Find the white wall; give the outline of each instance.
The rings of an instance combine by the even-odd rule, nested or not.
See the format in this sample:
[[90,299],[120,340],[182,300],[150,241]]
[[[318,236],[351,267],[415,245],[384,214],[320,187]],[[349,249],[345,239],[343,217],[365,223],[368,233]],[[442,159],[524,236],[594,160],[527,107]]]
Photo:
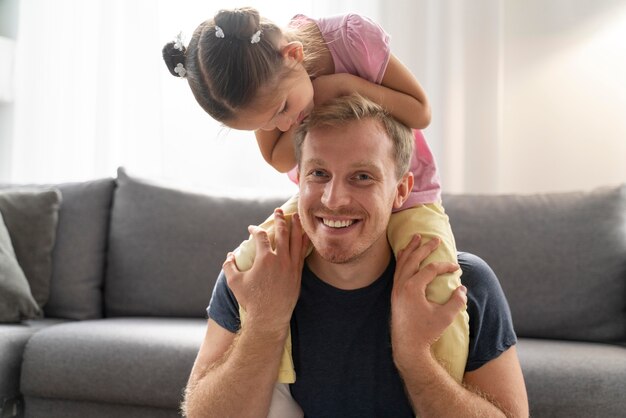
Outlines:
[[[626,1],[582,1],[556,1],[507,1],[505,19],[503,143],[501,149],[499,190],[527,192],[589,188],[607,184],[626,182]],[[565,3],[571,3],[570,7],[564,8]]]

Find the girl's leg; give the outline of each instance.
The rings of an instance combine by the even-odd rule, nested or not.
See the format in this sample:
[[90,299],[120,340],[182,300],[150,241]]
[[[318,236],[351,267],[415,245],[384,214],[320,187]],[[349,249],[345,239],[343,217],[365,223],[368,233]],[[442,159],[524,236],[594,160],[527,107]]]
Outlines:
[[[291,334],[289,330],[280,365],[278,380],[279,383],[295,383],[295,373],[291,350]],[[246,271],[251,268],[255,257],[256,251],[254,240],[250,237],[249,239],[244,241],[235,251],[235,259],[237,267],[240,271]],[[289,227],[290,226],[292,215],[297,213],[298,201],[298,193],[281,206]],[[271,242],[274,243],[274,221],[273,214],[259,226],[267,231]],[[239,310],[241,323],[245,322],[245,310],[240,306]]]
[[[421,205],[392,214],[388,229],[388,237],[395,255],[404,248],[415,234],[420,234],[423,243],[437,237],[441,240],[439,247],[428,257],[422,262],[422,266],[435,262],[443,261],[457,263],[457,254],[455,242],[448,218],[441,204],[436,203]],[[458,382],[462,381],[467,360],[469,343],[469,318],[465,309],[457,315],[452,323],[433,346],[433,353],[438,360]],[[427,287],[426,295],[429,301],[442,304],[448,301],[453,291],[460,285],[461,269],[453,273],[439,276]]]
[[287,384],[277,383],[274,388],[268,418],[303,418],[304,415],[302,410],[292,397],[290,393],[289,387]]
[[[248,271],[252,266],[256,252],[256,247],[253,239],[251,237],[247,240],[243,241],[235,251],[235,259],[237,267],[240,271]],[[298,199],[298,194],[296,194],[281,206],[288,224],[290,226],[291,219],[293,214],[297,213]],[[274,219],[272,214],[259,226],[267,231],[271,242],[274,243]]]

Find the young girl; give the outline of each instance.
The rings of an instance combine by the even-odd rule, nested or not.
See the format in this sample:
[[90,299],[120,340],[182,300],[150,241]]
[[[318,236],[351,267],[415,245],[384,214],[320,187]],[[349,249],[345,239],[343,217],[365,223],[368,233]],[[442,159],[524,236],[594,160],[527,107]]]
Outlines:
[[[261,153],[266,161],[280,172],[288,172],[293,181],[296,168],[292,139],[299,124],[315,106],[337,96],[358,93],[382,105],[397,119],[413,129],[415,134],[415,150],[411,164],[415,185],[410,197],[403,207],[392,215],[388,230],[388,237],[395,254],[406,246],[412,236],[419,232],[423,243],[436,237],[442,241],[439,247],[423,264],[439,261],[456,262],[457,257],[455,244],[448,219],[441,204],[441,191],[434,159],[420,130],[430,123],[430,109],[425,93],[413,75],[389,50],[389,37],[381,27],[365,17],[353,14],[316,20],[300,15],[296,16],[285,31],[260,16],[256,10],[249,8],[228,11],[220,11],[215,17],[200,24],[186,48],[179,39],[163,47],[164,58],[172,75],[186,78],[197,101],[213,118],[234,129],[254,130]],[[434,355],[457,381],[462,382],[469,345],[467,312],[463,310],[433,346]],[[427,298],[435,303],[445,303],[460,283],[460,271],[437,277],[427,288]],[[290,396],[288,386],[279,384],[294,383],[295,377],[291,355],[291,341],[289,336],[281,364],[275,400],[282,395],[285,405]],[[239,247],[236,254],[236,265],[242,271],[250,269],[254,256],[253,240],[247,240]],[[282,206],[286,215],[297,212],[297,195]],[[272,218],[261,225],[271,233]],[[271,414],[276,411],[273,401]]]

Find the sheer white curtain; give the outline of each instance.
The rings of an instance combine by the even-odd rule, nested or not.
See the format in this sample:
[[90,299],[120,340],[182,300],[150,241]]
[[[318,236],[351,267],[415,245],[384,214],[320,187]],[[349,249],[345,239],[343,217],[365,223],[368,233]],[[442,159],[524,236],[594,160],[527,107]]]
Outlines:
[[[116,167],[124,166],[137,175],[225,192],[290,194],[295,188],[284,176],[274,172],[261,158],[252,133],[232,131],[215,122],[199,108],[185,82],[170,75],[161,59],[161,48],[181,30],[189,37],[199,22],[215,14],[219,7],[206,1],[146,0],[23,0],[19,15],[15,115],[15,130],[13,139],[11,181],[28,182],[72,181],[114,175]],[[246,1],[246,5],[254,6],[277,23],[284,24],[297,12],[313,14],[313,2],[278,2]],[[219,8],[239,7],[239,2],[221,1]]]
[[393,36],[394,51],[415,73],[429,96],[433,112],[432,124],[425,130],[426,136],[437,158],[445,191],[494,191],[497,178],[498,151],[500,146],[502,113],[502,50],[503,0],[475,0],[471,2],[460,0],[401,0],[393,7],[383,8],[381,20]]

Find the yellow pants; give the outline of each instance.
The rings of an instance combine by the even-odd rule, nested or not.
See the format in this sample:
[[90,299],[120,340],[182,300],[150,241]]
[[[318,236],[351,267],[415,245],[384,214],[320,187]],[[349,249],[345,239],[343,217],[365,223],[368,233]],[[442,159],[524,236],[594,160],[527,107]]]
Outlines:
[[[421,234],[423,244],[436,236],[442,241],[439,247],[423,261],[422,265],[438,261],[457,262],[457,254],[455,242],[447,216],[441,204],[434,203],[420,205],[392,214],[388,228],[388,238],[395,255],[404,248],[416,233]],[[433,345],[432,350],[435,357],[456,381],[462,382],[468,354],[469,340],[469,318],[465,308],[456,317],[453,322]],[[439,276],[427,287],[427,299],[440,304],[447,302],[453,292],[460,284],[461,270],[455,272]],[[278,378],[278,383],[294,383],[296,378],[291,351],[291,336],[289,332],[281,360]],[[253,239],[248,239],[241,244],[234,253],[239,271],[249,270],[252,266],[256,250]],[[281,207],[289,223],[293,214],[297,212],[298,195],[295,195]],[[273,243],[273,215],[259,226],[267,231]],[[240,307],[240,321],[245,322],[245,311]]]

